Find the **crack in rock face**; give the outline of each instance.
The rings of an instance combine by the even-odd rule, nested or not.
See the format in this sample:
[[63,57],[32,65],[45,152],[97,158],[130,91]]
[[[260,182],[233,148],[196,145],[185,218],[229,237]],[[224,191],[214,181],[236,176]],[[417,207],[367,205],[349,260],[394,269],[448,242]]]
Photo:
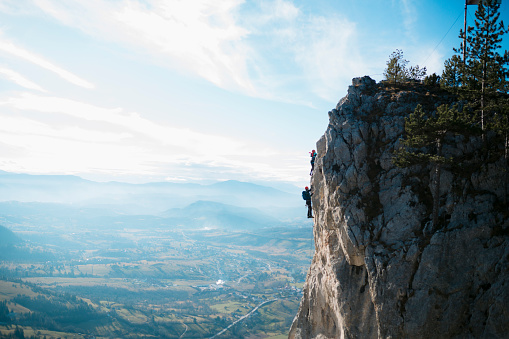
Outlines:
[[[509,213],[504,201],[504,163],[500,161],[482,165],[466,174],[444,169],[440,179],[440,220],[437,227],[431,227],[431,167],[422,165],[399,169],[392,162],[394,150],[398,148],[404,132],[405,118],[421,103],[430,113],[442,104],[453,104],[456,98],[439,89],[417,84],[378,84],[368,77],[354,78],[347,94],[329,114],[329,127],[317,143],[318,154],[312,178],[315,252],[307,277],[299,310],[290,329],[289,338],[509,338]],[[457,138],[455,147],[443,148],[445,153],[456,155],[480,148],[480,139]]]

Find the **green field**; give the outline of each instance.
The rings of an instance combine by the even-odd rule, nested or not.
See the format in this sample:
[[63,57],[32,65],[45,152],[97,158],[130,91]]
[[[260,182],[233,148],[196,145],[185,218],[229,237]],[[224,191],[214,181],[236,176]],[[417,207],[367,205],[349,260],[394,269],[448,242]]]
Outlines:
[[[188,232],[184,240],[181,232],[134,230],[127,230],[117,233],[102,234],[98,242],[88,233],[86,238],[76,233],[66,234],[64,239],[82,244],[70,250],[63,251],[56,246],[50,248],[56,260],[40,262],[4,262],[0,268],[0,301],[6,301],[10,316],[5,323],[0,322],[0,334],[7,335],[15,330],[15,325],[22,329],[26,336],[53,338],[84,338],[88,335],[100,338],[181,338],[211,337],[268,300],[278,299],[264,305],[223,334],[220,338],[285,338],[299,305],[303,283],[310,262],[312,241],[310,230],[279,230],[262,230],[258,233]],[[120,247],[117,243],[127,238],[137,240],[137,246]]]

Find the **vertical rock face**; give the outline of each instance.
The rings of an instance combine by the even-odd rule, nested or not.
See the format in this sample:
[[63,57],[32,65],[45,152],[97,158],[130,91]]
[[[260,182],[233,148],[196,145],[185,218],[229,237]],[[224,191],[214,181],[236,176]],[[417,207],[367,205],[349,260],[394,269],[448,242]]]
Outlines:
[[[404,132],[404,118],[420,103],[431,109],[452,100],[442,93],[437,93],[418,85],[396,88],[380,85],[368,77],[354,79],[347,94],[329,114],[331,123],[317,145],[318,156],[312,179],[315,253],[307,278],[299,311],[290,330],[289,338],[509,338],[509,215],[504,204],[503,166],[501,162],[482,166],[467,175],[457,175],[445,170],[441,177],[440,202],[440,225],[435,229],[431,227],[431,201],[429,169],[420,168],[420,172],[428,175],[415,175],[416,168],[401,169],[392,164],[393,152]],[[445,152],[465,152],[475,142],[458,140],[458,146]]]

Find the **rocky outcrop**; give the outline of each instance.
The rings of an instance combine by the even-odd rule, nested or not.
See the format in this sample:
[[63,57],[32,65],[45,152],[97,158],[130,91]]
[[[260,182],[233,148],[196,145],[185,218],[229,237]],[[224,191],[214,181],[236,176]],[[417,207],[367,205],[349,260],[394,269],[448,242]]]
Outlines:
[[[291,327],[289,338],[509,338],[509,214],[504,203],[503,166],[495,161],[460,175],[444,169],[441,177],[440,194],[440,224],[431,228],[431,201],[429,168],[414,166],[403,170],[392,164],[393,152],[404,132],[404,118],[421,102],[429,112],[440,104],[452,102],[453,98],[421,85],[407,85],[396,88],[377,83],[368,77],[354,79],[347,94],[329,114],[330,122],[325,134],[317,143],[318,156],[312,177],[315,253],[307,278],[299,311]],[[474,147],[476,140],[459,140],[456,146],[443,152],[458,155]]]

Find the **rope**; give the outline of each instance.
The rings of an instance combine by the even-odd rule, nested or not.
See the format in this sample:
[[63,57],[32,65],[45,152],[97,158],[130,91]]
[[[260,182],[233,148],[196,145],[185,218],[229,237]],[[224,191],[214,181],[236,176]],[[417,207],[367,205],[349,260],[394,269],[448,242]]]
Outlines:
[[422,64],[424,65],[431,56],[435,52],[438,47],[442,42],[454,26],[463,13],[460,13],[454,22],[450,27],[448,30],[439,42],[435,47],[433,50],[424,61]]
[[[314,237],[314,227],[315,229],[314,220],[313,221],[313,234],[311,238],[310,247],[310,252],[309,250],[310,258],[310,264],[311,266],[312,262],[314,255]],[[315,216],[316,218],[316,215]]]

